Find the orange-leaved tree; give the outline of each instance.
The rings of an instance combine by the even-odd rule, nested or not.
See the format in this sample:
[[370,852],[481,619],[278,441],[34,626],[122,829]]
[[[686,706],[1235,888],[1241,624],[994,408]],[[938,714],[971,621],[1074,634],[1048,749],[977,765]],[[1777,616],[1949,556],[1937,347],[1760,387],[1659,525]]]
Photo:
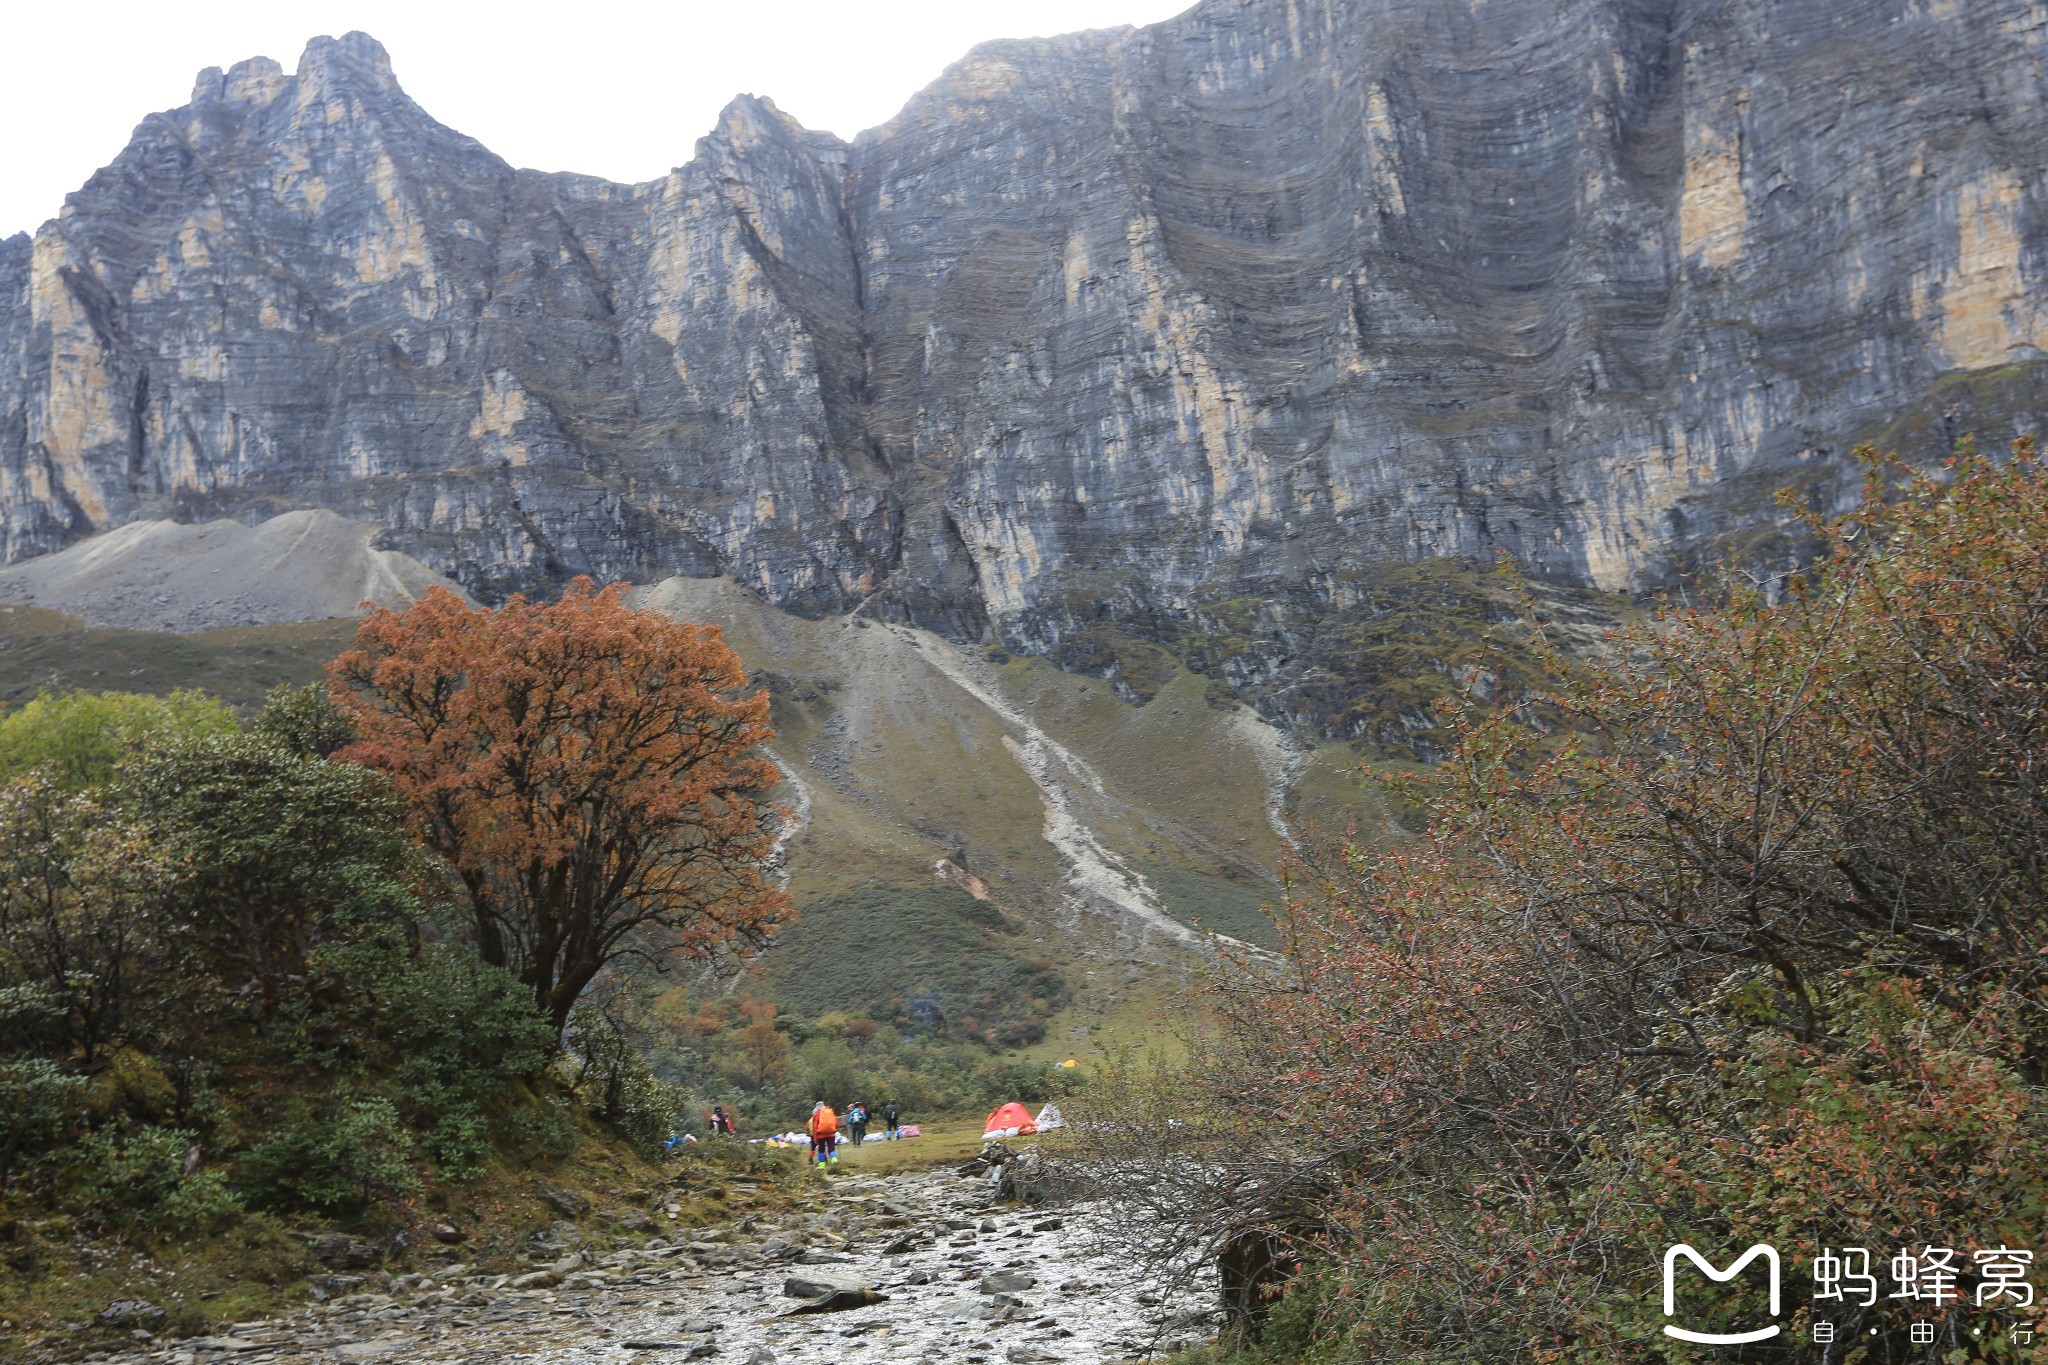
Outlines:
[[580,577],[552,604],[514,597],[496,610],[475,608],[438,588],[404,611],[373,610],[361,622],[355,648],[329,664],[333,699],[354,719],[360,737],[336,756],[387,773],[406,802],[420,838],[451,865],[468,891],[480,955],[519,974],[559,1032],[582,991],[607,964],[625,958],[701,957],[732,941],[758,941],[789,911],[786,897],[763,878],[783,812],[765,802],[780,776],[761,748],[772,736],[766,692],[749,693],[741,662],[717,629],[629,608],[619,584],[601,590]]

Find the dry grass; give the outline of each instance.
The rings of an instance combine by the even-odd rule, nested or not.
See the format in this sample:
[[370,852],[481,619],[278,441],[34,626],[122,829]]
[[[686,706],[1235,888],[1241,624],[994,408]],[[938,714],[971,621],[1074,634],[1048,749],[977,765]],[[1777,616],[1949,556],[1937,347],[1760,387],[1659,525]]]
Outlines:
[[858,1147],[843,1142],[840,1148],[841,1161],[826,1169],[832,1173],[880,1175],[958,1165],[981,1151],[984,1117],[943,1120],[919,1125],[924,1136],[892,1142],[880,1140],[871,1133],[870,1141]]
[[253,707],[269,689],[281,683],[299,684],[321,677],[323,665],[353,640],[355,618],[224,629],[185,635],[164,632],[90,628],[70,616],[34,607],[0,606],[0,705],[21,703],[44,689],[113,690],[160,695],[181,688],[201,688],[237,706]]

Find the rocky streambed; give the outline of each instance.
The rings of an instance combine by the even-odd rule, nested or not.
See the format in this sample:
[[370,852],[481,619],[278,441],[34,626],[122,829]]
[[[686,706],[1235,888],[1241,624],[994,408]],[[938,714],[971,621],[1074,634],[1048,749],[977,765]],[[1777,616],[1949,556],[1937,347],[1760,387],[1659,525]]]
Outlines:
[[897,1362],[1094,1362],[1144,1359],[1209,1336],[1215,1295],[1210,1281],[1167,1292],[1132,1279],[1132,1272],[1095,1248],[1090,1225],[1102,1215],[1088,1204],[1026,1205],[1001,1202],[987,1181],[938,1171],[825,1180],[792,1211],[605,1251],[583,1248],[571,1224],[555,1224],[556,1258],[520,1274],[479,1274],[458,1263],[378,1281],[329,1276],[330,1299],[286,1316],[240,1324],[214,1337],[145,1341],[89,1359],[207,1365],[215,1361],[537,1362],[728,1360],[752,1365],[882,1358]]

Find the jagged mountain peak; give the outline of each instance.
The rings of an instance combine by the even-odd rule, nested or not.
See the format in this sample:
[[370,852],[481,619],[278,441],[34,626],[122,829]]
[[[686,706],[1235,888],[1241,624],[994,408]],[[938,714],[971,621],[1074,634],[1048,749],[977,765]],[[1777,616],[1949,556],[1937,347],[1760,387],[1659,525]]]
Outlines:
[[361,91],[397,95],[403,93],[394,73],[389,53],[377,39],[359,30],[339,36],[315,36],[307,42],[295,71],[288,76],[280,62],[268,56],[252,56],[227,68],[207,67],[196,76],[190,103],[196,107],[223,104],[234,106],[265,106],[293,81],[320,88],[353,88]]

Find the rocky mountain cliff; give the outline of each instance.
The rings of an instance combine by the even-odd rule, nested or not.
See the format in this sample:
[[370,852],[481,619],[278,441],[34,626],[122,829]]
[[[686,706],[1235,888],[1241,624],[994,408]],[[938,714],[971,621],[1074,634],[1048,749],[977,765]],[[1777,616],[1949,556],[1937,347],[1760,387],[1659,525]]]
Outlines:
[[[383,524],[387,541],[486,597],[584,572],[643,581],[724,573],[802,615],[854,610],[1120,670],[1137,641],[1243,638],[1229,682],[1248,688],[1328,664],[1317,623],[1381,609],[1385,566],[1425,557],[1514,555],[1536,577],[1612,591],[1656,587],[1734,538],[1768,558],[1767,494],[1787,483],[1830,497],[1850,441],[1881,423],[1926,455],[1973,426],[1999,437],[2038,409],[2048,249],[2048,3],[2007,0],[1211,0],[1164,25],[979,47],[883,126],[846,145],[742,96],[672,175],[637,187],[515,169],[414,105],[370,37],[314,40],[292,74],[264,58],[201,74],[189,106],[156,116],[33,237],[0,242],[0,558],[16,561],[141,517],[256,519],[304,506]],[[1285,687],[1260,702],[1291,717]]]

